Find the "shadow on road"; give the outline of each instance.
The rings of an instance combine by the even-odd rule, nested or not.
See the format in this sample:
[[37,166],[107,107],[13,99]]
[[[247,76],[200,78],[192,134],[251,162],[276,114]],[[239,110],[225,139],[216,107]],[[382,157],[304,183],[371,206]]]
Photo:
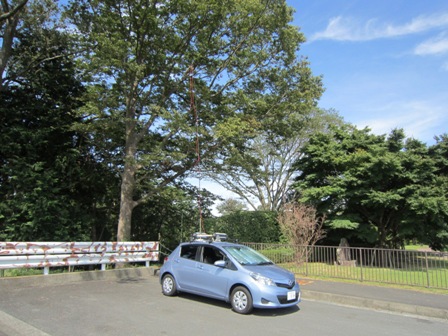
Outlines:
[[299,305],[298,307],[297,305],[292,307],[287,308],[269,309],[254,309],[253,314],[253,315],[260,316],[272,317],[279,316],[283,316],[293,314],[299,311],[300,311]]
[[[231,310],[231,304],[220,300],[208,298],[187,293],[179,293],[177,297],[184,299],[197,302],[199,304],[205,304],[212,305],[216,307],[219,307],[224,309]],[[259,316],[273,317],[278,316],[282,316],[292,314],[301,310],[298,305],[291,307],[287,308],[269,309],[260,309],[254,308],[252,315]]]

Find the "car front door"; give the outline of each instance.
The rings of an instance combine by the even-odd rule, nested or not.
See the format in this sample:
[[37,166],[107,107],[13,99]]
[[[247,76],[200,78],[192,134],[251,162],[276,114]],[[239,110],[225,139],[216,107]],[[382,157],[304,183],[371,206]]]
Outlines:
[[[230,281],[235,271],[228,266],[230,262],[222,251],[217,248],[212,246],[204,245],[200,252],[200,258],[197,264],[197,272],[198,276],[196,280],[202,294],[206,296],[221,299],[226,299],[228,295]],[[224,260],[228,262],[226,267],[215,266],[214,263],[219,260]]]

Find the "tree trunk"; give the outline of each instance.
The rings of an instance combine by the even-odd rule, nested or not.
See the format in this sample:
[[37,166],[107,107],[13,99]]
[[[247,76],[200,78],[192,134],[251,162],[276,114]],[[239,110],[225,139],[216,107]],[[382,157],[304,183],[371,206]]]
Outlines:
[[376,226],[377,226],[378,230],[378,247],[381,248],[386,248],[387,235],[386,226],[382,221],[381,219]]
[[127,185],[125,179],[123,179],[121,187],[120,208],[119,219],[118,223],[117,236],[117,241],[123,242],[124,241],[131,241],[131,224],[133,208],[135,207],[132,197],[127,194],[126,189],[134,189]]
[[117,231],[117,241],[131,241],[131,223],[133,210],[137,204],[133,198],[135,187],[135,178],[136,166],[135,159],[136,147],[134,137],[130,137],[133,139],[126,140],[133,145],[127,145],[126,148],[124,168],[122,175],[122,179],[120,197],[120,209],[118,226]]
[[0,51],[0,92],[4,90],[3,83],[3,75],[5,71],[12,50],[13,40],[15,36],[16,29],[18,22],[18,16],[6,19],[6,26],[4,32],[3,38],[3,42]]

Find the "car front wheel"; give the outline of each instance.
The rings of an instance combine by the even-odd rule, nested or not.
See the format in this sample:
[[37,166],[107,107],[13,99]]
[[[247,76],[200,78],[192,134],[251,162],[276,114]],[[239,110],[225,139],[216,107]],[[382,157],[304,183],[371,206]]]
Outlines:
[[162,280],[162,293],[167,296],[173,296],[177,293],[176,284],[175,280],[173,276],[169,274],[168,274],[164,276]]
[[234,311],[241,314],[247,314],[251,312],[253,308],[253,304],[252,297],[248,289],[244,287],[240,286],[239,286],[234,289],[233,290],[231,294],[231,304]]

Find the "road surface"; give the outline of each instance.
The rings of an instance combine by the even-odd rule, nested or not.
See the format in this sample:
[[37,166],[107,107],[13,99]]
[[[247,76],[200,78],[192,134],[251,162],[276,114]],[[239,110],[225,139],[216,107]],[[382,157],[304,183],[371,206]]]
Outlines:
[[413,317],[364,309],[354,308],[304,299],[298,307],[280,310],[256,310],[250,315],[240,315],[233,312],[229,304],[185,294],[175,297],[166,297],[162,295],[156,276],[142,279],[108,280],[98,280],[39,287],[0,288],[0,336],[38,335],[71,336],[106,335],[110,336],[165,335],[227,336],[304,335],[360,336],[379,335],[408,336],[413,335],[438,336],[446,334],[448,327],[448,321]]

